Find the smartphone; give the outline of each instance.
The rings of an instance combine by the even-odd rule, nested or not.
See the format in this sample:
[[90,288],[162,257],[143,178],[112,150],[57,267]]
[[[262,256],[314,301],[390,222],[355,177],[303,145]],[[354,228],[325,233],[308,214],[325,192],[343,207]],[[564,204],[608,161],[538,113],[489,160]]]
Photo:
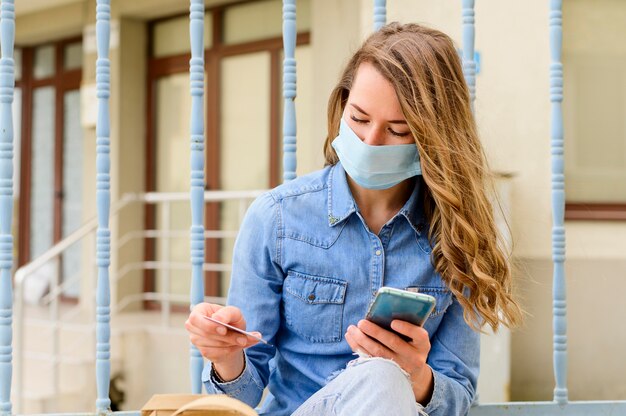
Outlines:
[[374,300],[370,306],[366,315],[366,319],[388,330],[397,334],[407,342],[409,338],[392,330],[391,323],[394,320],[402,320],[422,327],[435,307],[436,301],[434,297],[426,294],[388,287],[381,287],[378,291]]

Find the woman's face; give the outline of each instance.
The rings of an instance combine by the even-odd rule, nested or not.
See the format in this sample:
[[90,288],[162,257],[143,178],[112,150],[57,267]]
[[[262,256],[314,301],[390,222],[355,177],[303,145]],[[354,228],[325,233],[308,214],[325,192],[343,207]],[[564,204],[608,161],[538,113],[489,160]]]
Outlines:
[[415,143],[401,110],[400,104],[392,84],[384,78],[372,64],[365,62],[358,67],[343,115],[344,120],[364,143],[375,146],[388,145],[411,144]]

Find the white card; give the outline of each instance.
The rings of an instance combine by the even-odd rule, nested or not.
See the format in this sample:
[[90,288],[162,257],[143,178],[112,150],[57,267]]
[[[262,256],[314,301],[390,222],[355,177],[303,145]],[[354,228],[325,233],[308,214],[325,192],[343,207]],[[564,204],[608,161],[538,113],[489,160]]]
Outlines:
[[254,334],[243,330],[233,326],[217,320],[208,316],[204,316],[204,318],[210,321],[223,326],[234,331],[250,337],[255,339],[269,346],[273,346],[272,345],[268,343],[268,342]]

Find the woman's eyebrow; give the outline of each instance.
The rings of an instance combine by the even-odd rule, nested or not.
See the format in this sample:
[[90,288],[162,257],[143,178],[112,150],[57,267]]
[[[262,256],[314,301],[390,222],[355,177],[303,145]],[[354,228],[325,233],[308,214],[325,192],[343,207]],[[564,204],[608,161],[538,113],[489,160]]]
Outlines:
[[[356,104],[352,103],[349,104],[361,113],[367,116],[369,116],[369,114]],[[391,124],[402,124],[406,125],[407,124],[406,120],[401,119],[399,120],[388,120],[387,122]]]

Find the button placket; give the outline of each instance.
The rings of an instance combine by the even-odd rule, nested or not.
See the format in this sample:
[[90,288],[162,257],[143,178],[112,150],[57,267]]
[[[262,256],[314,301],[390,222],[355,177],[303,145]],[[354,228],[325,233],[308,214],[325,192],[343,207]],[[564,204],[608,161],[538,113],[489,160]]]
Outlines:
[[372,267],[371,290],[372,294],[375,294],[381,285],[384,278],[384,253],[382,243],[380,239],[376,234],[370,233],[370,237],[372,244],[373,253],[372,260]]

